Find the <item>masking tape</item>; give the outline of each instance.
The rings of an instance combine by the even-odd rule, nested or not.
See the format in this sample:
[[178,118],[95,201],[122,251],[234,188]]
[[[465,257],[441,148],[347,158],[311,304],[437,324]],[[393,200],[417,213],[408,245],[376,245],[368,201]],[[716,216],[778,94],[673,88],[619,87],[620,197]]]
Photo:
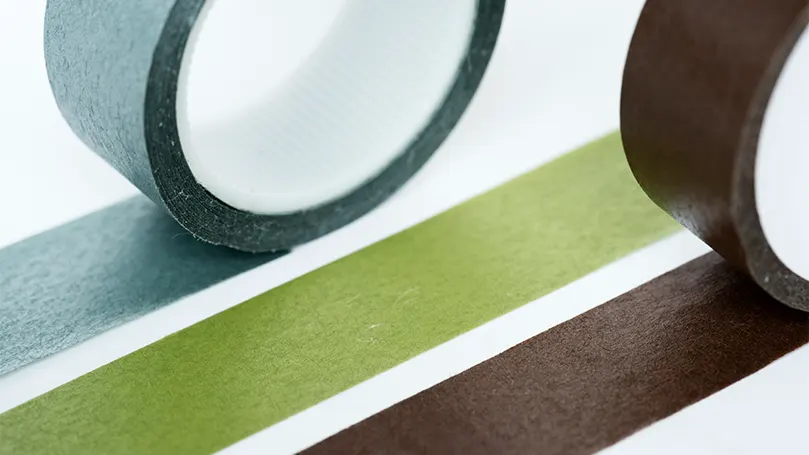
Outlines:
[[194,239],[149,200],[140,195],[0,249],[0,329],[0,376],[71,347],[109,330],[280,257],[282,253],[251,254],[205,244]]
[[308,455],[336,453],[367,453],[408,454],[416,447],[427,453],[510,454],[593,454],[741,380],[809,342],[809,315],[774,303],[773,299],[717,255],[712,252],[534,337],[466,371],[397,404],[302,452]]
[[700,0],[648,0],[643,10],[628,55],[624,78],[621,113],[623,138],[627,159],[638,182],[653,200],[781,303],[809,312],[809,266],[809,242],[804,241],[808,218],[802,215],[805,198],[801,185],[805,171],[800,165],[804,151],[795,145],[809,118],[801,115],[800,100],[809,101],[803,76],[809,50],[803,36],[809,17],[806,0],[769,1],[765,0],[719,0],[708,3]]
[[[155,0],[131,2],[49,0],[45,20],[45,56],[52,88],[64,117],[82,139],[197,238],[243,250],[276,252],[326,233],[369,211],[409,178],[444,140],[473,96],[497,39],[505,0],[388,3],[349,0],[319,46],[277,93],[255,94],[260,104],[198,131],[192,131],[194,112],[190,112],[193,59],[204,47],[185,53],[187,41],[205,44],[203,24],[216,22],[221,15],[272,13],[284,4],[249,0]],[[16,271],[0,275],[0,375],[8,373],[266,262],[278,256],[237,254],[194,241],[141,195],[0,250],[0,269]],[[258,211],[285,210],[297,204],[304,208],[293,213],[260,215],[231,207],[214,196],[195,179],[200,178],[225,197],[233,198],[233,187],[259,185],[264,177],[291,190],[280,196],[270,190],[266,199],[232,199]],[[219,186],[210,179],[215,163],[227,168],[230,158],[248,166],[236,168],[235,173],[258,169],[255,180],[237,178]],[[273,126],[299,114],[313,120],[285,130]],[[353,102],[338,103],[338,119],[322,111],[335,102],[334,96],[348,96]],[[192,173],[181,144],[189,143],[200,168]],[[342,149],[333,153],[321,143],[304,141],[313,135]],[[340,177],[308,194],[307,188],[328,180],[329,175]],[[356,189],[345,185],[365,176],[373,177]],[[338,198],[311,209],[307,205],[332,195]],[[260,51],[244,43],[250,58],[261,59]],[[306,183],[302,187],[282,178],[287,174]],[[407,103],[417,89],[421,104]],[[239,125],[258,126],[260,134],[243,129]],[[236,94],[236,87],[222,86],[216,89]],[[423,39],[412,38],[416,24]],[[392,163],[378,161],[396,154]],[[287,148],[272,148],[279,140]],[[386,149],[375,155],[374,146]]]
[[556,160],[420,224],[276,288],[108,364],[0,415],[0,453],[211,453],[235,443],[489,321],[559,289],[620,258],[680,230],[679,226],[647,199],[632,180],[616,133]]
[[[282,250],[313,239],[349,223],[381,203],[412,176],[444,141],[466,108],[482,78],[496,43],[506,0],[375,2],[348,0],[322,43],[277,92],[256,95],[258,105],[210,127],[191,124],[196,111],[189,108],[192,49],[219,8],[234,5],[223,0],[153,0],[132,2],[48,0],[45,22],[45,54],[49,78],[58,106],[71,127],[84,142],[200,240],[251,252]],[[273,14],[268,2],[256,1],[251,6]],[[237,91],[236,85],[216,88],[221,91]]]

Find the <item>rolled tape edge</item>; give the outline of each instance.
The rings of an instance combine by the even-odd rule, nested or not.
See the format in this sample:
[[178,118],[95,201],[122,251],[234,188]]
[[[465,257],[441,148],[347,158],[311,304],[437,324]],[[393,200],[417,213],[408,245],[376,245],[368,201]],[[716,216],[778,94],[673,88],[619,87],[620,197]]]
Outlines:
[[449,135],[467,108],[482,80],[497,42],[506,0],[478,0],[476,14],[465,58],[460,62],[454,81],[424,128],[416,134],[408,146],[384,170],[343,197],[311,209],[283,215],[259,215],[235,209],[212,195],[195,180],[181,150],[175,110],[179,71],[187,40],[206,0],[150,0],[146,2],[123,2],[48,0],[45,18],[45,56],[49,79],[58,106],[66,120],[81,139],[157,204],[163,207],[190,233],[203,241],[251,252],[282,250],[311,240],[341,227],[367,213],[390,196],[423,166]]
[[743,6],[734,1],[720,0],[706,10],[704,3],[694,0],[671,2],[664,0],[647,0],[631,42],[624,73],[621,102],[621,129],[627,161],[637,181],[651,199],[738,269],[744,272],[771,296],[794,309],[809,311],[809,282],[790,269],[774,252],[763,231],[755,193],[755,166],[764,115],[778,79],[790,55],[809,22],[809,9],[806,1],[770,2],[763,0],[746,0]]

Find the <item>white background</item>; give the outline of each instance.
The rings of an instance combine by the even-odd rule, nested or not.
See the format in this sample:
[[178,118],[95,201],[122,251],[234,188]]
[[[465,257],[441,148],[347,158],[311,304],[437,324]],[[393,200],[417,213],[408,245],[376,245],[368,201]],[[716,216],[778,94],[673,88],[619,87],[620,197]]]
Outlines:
[[[449,141],[421,173],[385,205],[354,224],[299,249],[292,254],[191,297],[22,370],[0,378],[0,412],[197,321],[433,215],[618,127],[620,80],[626,50],[642,0],[510,0],[498,51],[478,96]],[[133,195],[136,190],[79,142],[62,121],[49,92],[42,54],[42,28],[43,0],[0,0],[0,247]],[[551,296],[541,305],[530,305],[417,358],[231,448],[235,452],[274,448],[282,452],[297,450],[589,308],[701,253],[705,247],[685,233],[619,262]],[[764,451],[806,453],[809,403],[809,352],[805,350],[610,449],[617,453],[681,452],[722,453],[760,453]],[[480,340],[501,340],[492,347]],[[565,305],[547,305],[548,301],[563,301]],[[305,22],[297,32],[306,33]],[[583,302],[571,308],[569,301]]]

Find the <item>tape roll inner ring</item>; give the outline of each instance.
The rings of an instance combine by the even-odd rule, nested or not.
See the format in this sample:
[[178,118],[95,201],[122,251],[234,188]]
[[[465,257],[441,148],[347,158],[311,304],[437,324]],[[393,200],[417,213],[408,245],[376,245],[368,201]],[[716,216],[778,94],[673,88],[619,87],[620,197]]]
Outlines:
[[[238,14],[264,16],[278,14],[279,3],[265,0],[208,0],[189,37],[180,72],[177,103],[177,125],[184,156],[196,181],[213,195],[234,208],[261,215],[280,215],[308,209],[339,199],[380,173],[405,151],[415,135],[425,127],[452,86],[471,39],[477,8],[477,0],[385,2],[347,0],[317,47],[278,86],[251,98],[240,95],[240,87],[216,87],[221,80],[234,77],[227,72],[245,71],[239,67],[224,65],[221,72],[205,71],[206,49],[242,34],[232,26]],[[210,122],[213,105],[205,106],[206,94],[213,90],[230,91],[244,102],[241,111],[233,110],[214,124]],[[254,39],[235,52],[234,59],[255,58],[268,46]],[[247,30],[250,36],[261,35],[254,30]],[[248,77],[261,79],[262,75],[252,74]],[[242,86],[243,93],[253,91]],[[249,65],[249,70],[263,70]]]
[[804,279],[809,280],[809,206],[805,200],[809,192],[809,179],[805,176],[809,168],[809,151],[802,148],[796,148],[796,144],[804,144],[809,147],[809,70],[809,33],[805,30],[789,57],[779,77],[765,112],[755,163],[755,194],[757,209],[764,234],[774,253],[791,270]]

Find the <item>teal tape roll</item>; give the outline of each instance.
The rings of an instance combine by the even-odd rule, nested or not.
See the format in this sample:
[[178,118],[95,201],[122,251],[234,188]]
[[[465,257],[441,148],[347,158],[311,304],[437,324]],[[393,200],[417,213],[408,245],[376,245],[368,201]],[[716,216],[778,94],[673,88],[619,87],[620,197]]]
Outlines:
[[[472,98],[482,78],[497,40],[506,0],[467,0],[456,2],[419,1],[403,3],[349,2],[344,17],[355,17],[355,22],[339,26],[325,42],[344,43],[343,47],[327,44],[321,60],[334,63],[337,68],[311,63],[285,96],[268,102],[269,115],[249,117],[230,131],[240,141],[220,150],[190,153],[190,138],[184,134],[184,113],[177,96],[183,97],[186,48],[216,0],[151,0],[132,2],[101,0],[48,0],[45,22],[45,55],[51,85],[61,111],[75,132],[95,151],[196,237],[211,243],[253,252],[281,250],[310,240],[351,222],[385,200],[420,168],[447,137]],[[272,184],[262,175],[297,155],[313,152],[306,147],[284,149],[287,145],[324,136],[316,145],[324,145],[316,161],[364,145],[364,135],[385,137],[389,126],[401,124],[399,106],[420,98],[421,88],[413,81],[442,59],[375,65],[392,53],[408,51],[413,58],[429,53],[446,38],[462,43],[440,97],[432,102],[427,116],[410,132],[402,149],[391,149],[387,160],[328,197],[313,198],[309,203],[266,205],[267,194],[243,196],[239,194]],[[228,162],[243,147],[257,149],[231,176],[224,165],[193,166],[188,157]],[[339,177],[349,166],[338,165],[324,168],[321,176],[292,191],[279,190],[280,197],[294,198],[334,176]],[[316,121],[336,99],[329,92],[328,82],[339,81],[337,97],[344,96],[345,111],[331,112],[321,125]],[[359,111],[395,88],[400,98],[381,105],[393,108]],[[458,25],[457,5],[469,5],[468,31]],[[280,147],[283,158],[262,168],[261,157],[277,152],[269,147]],[[448,24],[464,32],[460,37],[439,35]],[[356,81],[377,71],[387,71],[381,81]],[[243,134],[245,124],[255,122],[261,131]],[[415,29],[397,29],[396,24],[411,19]],[[390,24],[373,24],[374,18],[392,17]],[[441,40],[418,39],[431,33],[442,36]],[[313,111],[301,111],[303,105],[316,105]],[[386,46],[374,42],[378,33]],[[345,135],[348,127],[357,128],[357,132]],[[398,80],[395,85],[384,85],[391,78]],[[288,124],[299,117],[307,122]],[[355,125],[360,116],[367,125]],[[326,82],[313,76],[328,75]],[[426,9],[421,16],[414,8]],[[292,180],[307,177],[293,174]]]
[[[45,55],[51,85],[61,112],[77,134],[93,149],[198,239],[252,252],[281,251],[344,225],[376,206],[417,171],[449,133],[470,100],[481,79],[497,37],[505,0],[462,0],[471,5],[469,34],[452,38],[462,44],[459,61],[450,61],[449,85],[421,129],[412,131],[407,146],[368,181],[331,201],[288,213],[261,214],[229,206],[196,180],[203,174],[191,172],[183,145],[180,94],[187,42],[199,31],[196,24],[212,14],[211,5],[234,4],[215,0],[146,0],[137,2],[48,0],[45,22]],[[67,348],[126,322],[275,258],[279,255],[249,255],[196,242],[143,196],[116,205],[0,250],[0,271],[0,289],[0,375]],[[390,15],[406,24],[396,5],[379,2],[354,2],[350,12],[360,18]],[[350,76],[378,60],[374,57],[358,60],[337,70]],[[375,56],[384,63],[387,46],[370,47],[362,56]],[[292,87],[290,100],[319,101],[301,94],[306,84]],[[430,69],[418,66],[405,74],[414,77]],[[329,40],[322,54],[335,55]],[[387,43],[397,44],[400,35],[389,35]],[[424,7],[432,2],[420,0],[407,3]],[[439,30],[446,22],[432,23]],[[340,170],[329,168],[328,173],[340,174]],[[283,105],[284,98],[269,101]],[[444,12],[453,12],[446,2]],[[233,150],[225,146],[225,157]],[[406,26],[399,32],[412,33]]]

